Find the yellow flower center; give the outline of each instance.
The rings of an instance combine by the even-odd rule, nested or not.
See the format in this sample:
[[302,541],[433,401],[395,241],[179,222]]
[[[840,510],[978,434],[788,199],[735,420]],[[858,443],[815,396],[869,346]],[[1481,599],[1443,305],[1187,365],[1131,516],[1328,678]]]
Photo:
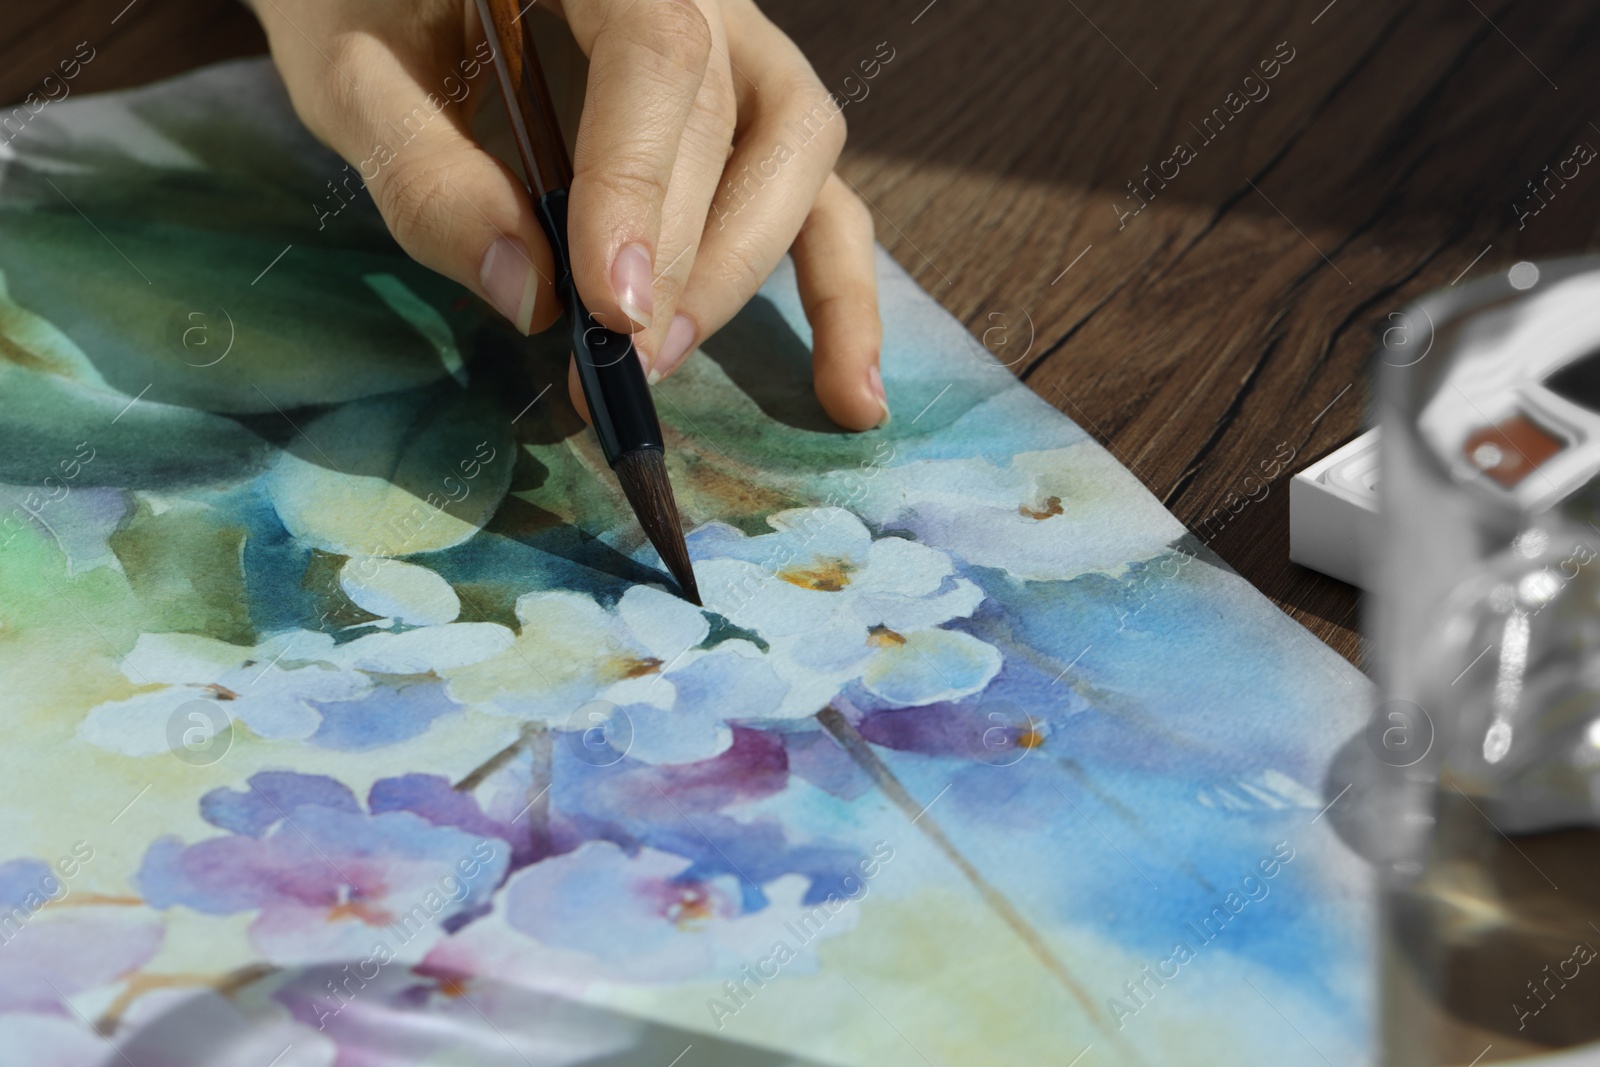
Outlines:
[[1052,495],[1047,498],[1042,508],[1033,508],[1023,505],[1018,507],[1019,514],[1041,521],[1053,516],[1063,514],[1063,509],[1060,497]]
[[617,660],[617,678],[635,678],[659,672],[663,662],[659,658],[649,657],[640,659],[635,658],[621,659]]
[[867,640],[868,644],[881,648],[887,648],[906,645],[906,639],[903,635],[883,625],[875,625],[870,628]]
[[780,579],[802,588],[831,592],[841,591],[848,583],[856,567],[851,561],[836,557],[826,557],[815,560],[811,565],[787,568],[777,574]]
[[685,885],[680,889],[678,897],[669,904],[666,910],[667,918],[680,929],[690,929],[703,923],[712,916],[712,901],[709,893],[699,886]]

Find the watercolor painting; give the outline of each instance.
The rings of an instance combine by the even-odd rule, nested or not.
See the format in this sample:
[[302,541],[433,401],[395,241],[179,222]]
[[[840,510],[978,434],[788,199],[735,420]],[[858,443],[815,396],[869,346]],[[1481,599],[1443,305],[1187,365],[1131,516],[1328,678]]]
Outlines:
[[566,394],[560,338],[522,339],[458,287],[408,262],[364,201],[316,225],[341,164],[300,128],[265,60],[221,65],[164,85],[54,105],[0,153],[0,695],[8,734],[0,836],[0,1045],[50,1067],[121,1062],[183,1018],[239,1019],[239,1063],[357,1065],[389,1031],[428,1063],[587,1063],[633,1050],[661,1064],[692,1044],[708,1062],[895,1064],[1315,1064],[1366,1059],[1370,1018],[1368,874],[1326,820],[1329,761],[1366,720],[1368,683],[1223,565],[1087,434],[1034,396],[880,252],[891,424],[865,435],[837,432],[810,394],[808,332],[787,267],[657,395],[705,609],[677,600]]

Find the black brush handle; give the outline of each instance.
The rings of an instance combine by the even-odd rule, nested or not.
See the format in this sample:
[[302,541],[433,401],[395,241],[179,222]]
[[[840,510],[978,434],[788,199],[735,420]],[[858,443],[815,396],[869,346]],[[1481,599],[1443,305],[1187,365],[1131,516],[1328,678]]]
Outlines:
[[570,323],[573,354],[593,424],[607,461],[613,468],[623,454],[646,448],[664,450],[662,434],[645,373],[630,336],[605,329],[589,312],[580,299],[572,276],[567,238],[567,190],[561,189],[546,193],[538,202],[538,215],[551,244],[557,277],[554,284]]

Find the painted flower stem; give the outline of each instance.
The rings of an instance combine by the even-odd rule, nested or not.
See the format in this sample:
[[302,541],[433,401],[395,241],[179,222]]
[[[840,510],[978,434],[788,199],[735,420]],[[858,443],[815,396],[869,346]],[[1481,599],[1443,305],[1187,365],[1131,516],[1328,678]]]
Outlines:
[[548,725],[539,721],[528,721],[523,724],[518,738],[494,754],[454,784],[453,788],[458,792],[471,793],[493,774],[507,765],[524,749],[528,750],[531,763],[528,790],[528,806],[515,821],[526,820],[528,844],[536,855],[547,855],[550,850],[549,807],[549,791],[552,779],[552,759],[553,741]]
[[185,973],[172,973],[164,974],[141,972],[130,975],[123,990],[93,1023],[95,1031],[106,1038],[112,1036],[121,1025],[123,1012],[139,997],[154,990],[181,988],[209,988],[225,997],[230,997],[247,986],[278,971],[278,966],[262,963],[249,965],[223,974]]
[[1002,892],[985,878],[975,865],[962,854],[923,805],[919,805],[902,783],[872,749],[870,744],[839,710],[830,705],[817,712],[817,721],[841,745],[854,761],[947,859],[957,867],[993,911],[1020,939],[1076,1001],[1090,1020],[1099,1026],[1101,1018],[1085,990],[1047,946],[1042,936]]

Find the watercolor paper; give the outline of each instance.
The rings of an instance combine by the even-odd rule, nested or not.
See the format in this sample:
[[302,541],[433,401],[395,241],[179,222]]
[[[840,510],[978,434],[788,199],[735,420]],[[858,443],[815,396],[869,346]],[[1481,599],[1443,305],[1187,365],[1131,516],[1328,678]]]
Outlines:
[[54,104],[0,153],[0,661],[7,740],[0,817],[0,1041],[32,1064],[185,1063],[201,1033],[239,1063],[358,1064],[396,1034],[427,1064],[670,1061],[847,1064],[1322,1064],[1366,1055],[1369,915],[1365,866],[1321,815],[1341,788],[1328,768],[1365,721],[1367,682],[1223,566],[1088,435],[1030,393],[880,253],[890,426],[861,435],[832,428],[810,394],[808,332],[788,266],[657,395],[706,610],[676,599],[565,392],[566,351],[557,335],[526,342],[461,289],[406,261],[338,162],[298,125],[270,66],[253,60],[141,90]]

